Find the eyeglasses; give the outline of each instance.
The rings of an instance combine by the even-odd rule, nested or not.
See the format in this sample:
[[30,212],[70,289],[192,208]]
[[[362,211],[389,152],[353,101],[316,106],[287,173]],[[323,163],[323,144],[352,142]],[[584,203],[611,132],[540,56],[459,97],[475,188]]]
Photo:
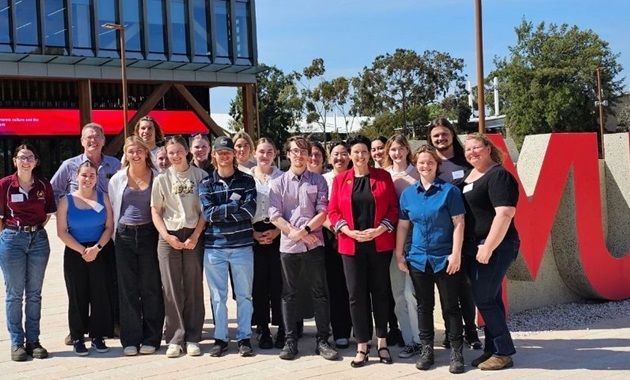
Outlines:
[[207,133],[199,132],[195,132],[190,135],[192,139],[193,138],[197,136],[206,137],[207,137]]
[[87,140],[100,140],[104,139],[104,136],[100,135],[91,135],[87,136],[83,136],[82,139]]
[[289,150],[294,156],[308,155],[308,149],[304,149],[294,148]]
[[336,153],[332,153],[332,157],[338,158],[339,157],[347,157],[350,155],[346,152],[338,153],[337,151]]
[[466,147],[465,152],[477,151],[483,149],[487,147],[484,145],[480,145],[482,146],[478,146],[467,148]]
[[29,156],[18,156],[16,157],[19,161],[24,162],[31,162],[31,163],[36,161],[36,160],[35,156],[31,156],[33,155]]

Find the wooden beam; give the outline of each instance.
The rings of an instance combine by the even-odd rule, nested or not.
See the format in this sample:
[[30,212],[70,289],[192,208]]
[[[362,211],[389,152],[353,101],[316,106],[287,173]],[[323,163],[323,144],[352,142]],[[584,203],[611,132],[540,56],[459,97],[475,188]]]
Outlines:
[[[128,126],[132,129],[141,117],[148,115],[150,112],[174,84],[168,83],[163,83],[152,93],[140,107],[134,116],[128,121]],[[108,155],[114,155],[121,149],[124,144],[124,133],[122,129],[117,136],[104,148],[103,152]]]
[[92,120],[92,102],[91,79],[85,79],[77,81],[78,104],[80,120],[79,130],[79,134],[83,126],[91,122]]
[[209,129],[215,136],[225,136],[227,135],[226,131],[215,122],[209,114],[203,107],[186,88],[183,84],[173,84],[174,89],[179,92],[186,102],[191,106],[193,111],[197,116]]
[[255,140],[260,137],[257,132],[256,113],[255,99],[256,89],[255,84],[247,84],[242,87],[243,91],[242,90],[243,118],[244,130]]

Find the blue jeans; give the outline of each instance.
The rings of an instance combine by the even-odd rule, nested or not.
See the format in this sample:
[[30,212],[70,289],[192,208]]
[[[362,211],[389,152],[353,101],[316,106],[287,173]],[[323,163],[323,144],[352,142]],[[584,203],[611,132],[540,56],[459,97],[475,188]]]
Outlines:
[[[50,253],[50,248],[46,230],[42,229],[33,233],[10,230],[5,228],[0,234],[0,265],[3,272],[6,288],[6,318],[12,346],[25,344],[25,338],[27,343],[39,342],[41,311],[41,296],[44,277]],[[26,321],[24,327],[22,323],[24,294],[26,298],[26,305],[25,309]]]
[[211,301],[214,314],[214,322],[215,326],[214,339],[228,341],[227,297],[228,291],[228,267],[231,271],[234,282],[234,290],[237,306],[237,340],[249,339],[251,335],[251,322],[253,309],[252,300],[252,294],[254,263],[252,246],[233,248],[205,248],[204,257],[205,272],[211,296]]
[[[488,264],[481,264],[472,256],[470,260],[469,273],[475,302],[484,320],[485,345],[484,350],[498,356],[509,356],[516,353],[510,332],[507,326],[505,308],[502,298],[502,286],[503,280],[509,268],[517,257],[520,245],[520,241],[516,238],[505,238],[493,252]],[[481,244],[483,240],[478,243],[473,241],[466,241],[464,245],[463,254],[476,255],[477,249],[477,244]]]

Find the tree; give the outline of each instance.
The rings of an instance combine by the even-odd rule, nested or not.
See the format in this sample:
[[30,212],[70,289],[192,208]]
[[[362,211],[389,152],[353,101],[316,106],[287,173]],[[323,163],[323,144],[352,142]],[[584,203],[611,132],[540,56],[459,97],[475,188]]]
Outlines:
[[621,126],[626,127],[630,127],[630,105],[626,105],[622,106],[617,115],[618,125]]
[[[506,126],[519,143],[528,134],[577,131],[598,131],[598,114],[595,104],[597,97],[596,69],[602,66],[601,79],[603,96],[613,105],[622,88],[623,79],[615,79],[623,68],[616,61],[619,55],[612,53],[607,42],[602,40],[596,33],[590,30],[583,31],[574,26],[549,24],[548,28],[544,22],[535,27],[532,23],[523,20],[520,26],[515,28],[517,39],[516,45],[510,48],[510,59],[494,57],[496,68],[489,76],[499,76],[499,89],[505,101]],[[612,107],[607,107],[604,113],[609,114]]]
[[[289,130],[296,127],[301,114],[302,102],[294,85],[292,76],[285,75],[283,71],[273,65],[257,75],[258,118],[260,134],[258,137],[269,137],[279,146],[285,142],[291,134]],[[230,103],[230,114],[234,120],[233,126],[237,129],[242,128],[243,121],[242,90],[238,89],[236,97]]]
[[365,67],[360,75],[353,82],[355,89],[353,113],[368,116],[374,116],[387,112],[399,114],[401,118],[397,127],[402,127],[404,134],[409,126],[418,127],[418,123],[426,123],[428,120],[415,120],[410,118],[410,110],[427,105],[445,96],[452,90],[463,90],[465,85],[462,72],[464,64],[462,59],[452,58],[449,54],[435,51],[426,51],[420,56],[414,50],[398,49],[392,54],[388,54],[377,56],[370,67]]

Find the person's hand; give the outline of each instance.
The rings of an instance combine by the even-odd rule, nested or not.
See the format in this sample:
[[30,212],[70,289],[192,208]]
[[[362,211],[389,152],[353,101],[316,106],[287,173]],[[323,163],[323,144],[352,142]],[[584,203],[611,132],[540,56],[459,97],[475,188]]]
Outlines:
[[185,249],[184,248],[184,244],[175,236],[170,234],[165,237],[166,242],[173,248],[177,250]]
[[492,251],[486,246],[482,244],[483,245],[478,245],[478,251],[476,257],[476,259],[479,263],[484,264],[488,264],[489,261],[492,255]]
[[405,273],[408,273],[409,271],[405,257],[401,255],[396,255],[397,257],[397,265],[399,269],[400,270]]
[[290,226],[290,231],[287,237],[293,241],[297,242],[298,241],[302,240],[303,236],[303,235],[305,231],[301,229],[298,229],[292,226]]
[[363,231],[362,232],[364,236],[365,241],[370,241],[374,239],[384,232],[381,229],[377,228],[370,228]]
[[260,232],[254,231],[253,234],[253,238],[260,244],[265,244],[264,242],[266,239],[264,234],[266,233],[264,232]]
[[272,241],[276,239],[280,234],[281,232],[279,228],[274,228],[276,229],[266,231],[267,236],[270,241]]
[[184,249],[191,250],[195,248],[198,242],[198,236],[195,236],[195,234],[192,234],[184,241],[183,246]]
[[302,239],[302,240],[305,244],[310,245],[316,244],[319,240],[315,235],[311,234],[306,234]]
[[95,260],[99,252],[98,248],[95,246],[91,246],[93,247],[88,247],[84,250],[82,254],[82,258],[87,262],[91,262]]
[[461,254],[457,254],[453,253],[448,256],[448,264],[446,269],[446,273],[450,275],[455,274],[460,269],[461,265]]
[[344,232],[345,235],[358,242],[362,242],[366,241],[365,238],[365,237],[362,231],[352,230],[349,229]]

